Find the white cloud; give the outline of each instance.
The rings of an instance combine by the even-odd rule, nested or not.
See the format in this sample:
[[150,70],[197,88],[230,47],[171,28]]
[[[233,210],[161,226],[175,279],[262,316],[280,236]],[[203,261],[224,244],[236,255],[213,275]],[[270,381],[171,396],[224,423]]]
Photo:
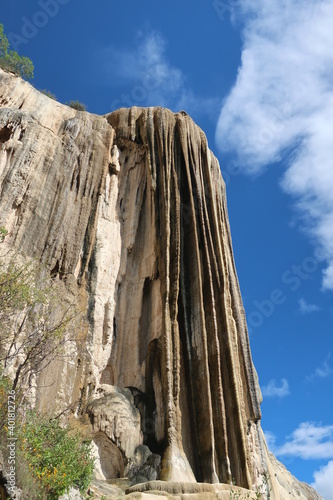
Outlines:
[[131,85],[130,90],[121,94],[113,102],[112,107],[147,106],[162,106],[171,108],[177,111],[183,109],[190,113],[204,113],[214,118],[221,101],[215,98],[203,98],[196,96],[190,87],[183,72],[169,61],[167,57],[167,41],[158,33],[153,31],[145,34],[139,32],[136,46],[129,49],[122,49],[110,47],[104,50],[103,59],[108,62],[109,71],[111,80],[115,78],[125,86]]
[[275,380],[271,380],[267,385],[262,387],[262,393],[264,397],[277,397],[281,398],[286,396],[290,394],[288,381],[284,378],[281,381],[280,385],[277,384]]
[[333,135],[332,131],[333,115],[333,10],[333,0],[270,0],[239,0],[238,16],[243,22],[243,47],[241,64],[235,85],[224,103],[216,131],[217,142],[223,151],[228,150],[237,152],[243,170],[248,173],[260,173],[269,165],[282,159],[286,162],[287,168],[281,184],[284,190],[295,197],[302,221],[313,236],[328,251],[327,266],[323,276],[323,288],[333,289]]
[[333,500],[333,461],[329,461],[327,465],[320,468],[318,471],[314,472],[314,482],[310,485],[326,500]]
[[275,449],[274,453],[279,456],[292,456],[299,457],[303,459],[328,459],[333,458],[333,425],[322,426],[322,425],[310,422],[306,422],[299,425],[299,426],[288,439],[285,444]]
[[303,315],[310,314],[310,313],[319,311],[320,309],[317,305],[308,303],[306,301],[304,298],[300,298],[298,302],[299,306],[299,312]]
[[330,354],[328,354],[328,355],[324,361],[323,361],[322,365],[316,368],[313,374],[310,375],[305,378],[305,381],[310,382],[311,382],[318,378],[327,378],[333,373],[333,369],[331,367],[329,363]]
[[[333,426],[323,426],[320,424],[306,422],[301,424],[289,437],[284,445],[276,447],[276,437],[271,431],[265,431],[264,434],[269,451],[278,456],[286,456],[299,457],[306,460],[311,459],[318,459],[320,460],[333,458]],[[333,500],[333,461],[329,461],[327,465],[314,472],[314,482],[310,485],[326,500]]]

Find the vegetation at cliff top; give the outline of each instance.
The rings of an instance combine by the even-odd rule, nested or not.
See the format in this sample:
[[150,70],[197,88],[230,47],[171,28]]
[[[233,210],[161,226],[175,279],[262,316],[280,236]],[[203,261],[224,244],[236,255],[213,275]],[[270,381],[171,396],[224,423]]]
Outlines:
[[23,78],[28,79],[32,79],[33,77],[34,66],[31,60],[27,57],[21,56],[15,51],[9,49],[9,42],[4,32],[4,28],[2,24],[0,24],[0,67],[6,70],[12,71]]
[[46,89],[41,90],[39,91],[48,97],[54,100],[57,100],[57,98],[55,94],[54,94],[50,91]]
[[78,111],[86,111],[86,105],[77,100],[73,100],[66,103],[69,107],[70,107],[77,110]]
[[[9,49],[10,45],[7,37],[5,33],[3,24],[0,24],[0,67],[5,70],[11,71],[25,79],[29,80],[33,78],[34,74],[34,66],[31,60],[27,57],[21,56],[15,51]],[[78,111],[86,111],[86,105],[77,100],[73,100],[66,103],[68,106]],[[47,90],[42,90],[40,91],[53,100],[57,100],[56,96],[51,92]]]

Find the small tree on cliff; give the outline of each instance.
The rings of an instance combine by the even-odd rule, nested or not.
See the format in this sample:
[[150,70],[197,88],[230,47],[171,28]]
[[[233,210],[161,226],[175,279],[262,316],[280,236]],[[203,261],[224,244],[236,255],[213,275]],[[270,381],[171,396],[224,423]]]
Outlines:
[[[42,371],[55,359],[64,356],[64,347],[66,343],[66,356],[70,356],[68,346],[73,345],[82,319],[76,308],[65,303],[60,296],[55,281],[47,278],[41,278],[43,271],[40,266],[33,262],[20,263],[17,256],[7,254],[6,258],[0,257],[0,373],[9,374],[12,381],[12,389],[16,388],[20,382],[24,381],[24,386],[28,388],[31,384],[34,376]],[[1,226],[0,231],[0,242],[4,240],[7,231]]]
[[32,79],[34,67],[32,61],[28,58],[23,56],[19,56],[17,52],[9,49],[9,42],[4,32],[3,24],[0,24],[0,67],[6,70],[12,71],[23,78],[28,79]]

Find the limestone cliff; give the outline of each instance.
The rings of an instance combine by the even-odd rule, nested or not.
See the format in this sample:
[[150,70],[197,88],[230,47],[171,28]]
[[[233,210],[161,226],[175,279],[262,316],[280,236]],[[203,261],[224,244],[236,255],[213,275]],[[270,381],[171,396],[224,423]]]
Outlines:
[[88,322],[72,363],[56,361],[38,379],[38,404],[42,408],[51,400],[56,405],[76,403],[76,414],[88,410],[95,434],[96,453],[115,462],[99,469],[102,477],[124,474],[126,464],[144,442],[155,454],[162,454],[160,479],[173,482],[235,483],[250,490],[261,483],[263,475],[268,472],[272,482],[271,498],[309,498],[307,489],[294,496],[277,485],[260,426],[260,389],[251,356],[244,312],[234,264],[224,185],[218,162],[208,147],[206,137],[185,112],[174,113],[164,108],[142,108],[122,109],[103,117],[73,110],[42,95],[26,82],[0,70],[0,222],[10,231],[5,243],[25,257],[34,257],[43,263],[62,286],[64,301],[74,297],[86,311]]

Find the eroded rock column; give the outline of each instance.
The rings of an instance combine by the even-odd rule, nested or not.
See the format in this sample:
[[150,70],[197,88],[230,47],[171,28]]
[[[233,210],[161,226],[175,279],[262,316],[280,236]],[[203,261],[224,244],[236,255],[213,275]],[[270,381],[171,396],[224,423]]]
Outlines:
[[[146,347],[155,339],[156,343],[136,371],[146,372],[141,387],[149,401],[147,412],[155,426],[155,442],[165,451],[162,466],[162,478],[168,480],[197,480],[211,482],[228,482],[233,478],[242,486],[249,487],[255,482],[264,463],[264,453],[260,427],[260,394],[250,354],[244,314],[233,259],[224,185],[217,160],[209,150],[204,134],[185,113],[174,114],[161,108],[118,110],[107,117],[116,132],[115,142],[120,150],[121,175],[120,190],[126,191],[134,175],[137,183],[123,210],[134,214],[138,224],[133,233],[133,223],[124,221],[123,234],[132,234],[133,240],[130,249],[130,261],[140,263],[144,254],[155,255],[153,271],[142,278],[160,283],[154,290],[161,295],[155,297],[162,320],[154,331],[139,333],[145,336]],[[129,352],[124,340],[133,330],[123,316],[122,324],[123,334],[111,356],[112,364],[116,368],[114,384],[124,383],[126,377],[122,370]],[[148,229],[146,209],[148,203],[152,216]],[[129,280],[127,271],[122,273],[122,287]],[[147,240],[142,239],[143,227],[147,229]],[[128,250],[125,267],[129,265],[133,276],[133,266],[128,262]],[[121,293],[117,303],[122,302]],[[137,302],[138,294],[132,298]],[[131,167],[125,166],[131,161]]]

